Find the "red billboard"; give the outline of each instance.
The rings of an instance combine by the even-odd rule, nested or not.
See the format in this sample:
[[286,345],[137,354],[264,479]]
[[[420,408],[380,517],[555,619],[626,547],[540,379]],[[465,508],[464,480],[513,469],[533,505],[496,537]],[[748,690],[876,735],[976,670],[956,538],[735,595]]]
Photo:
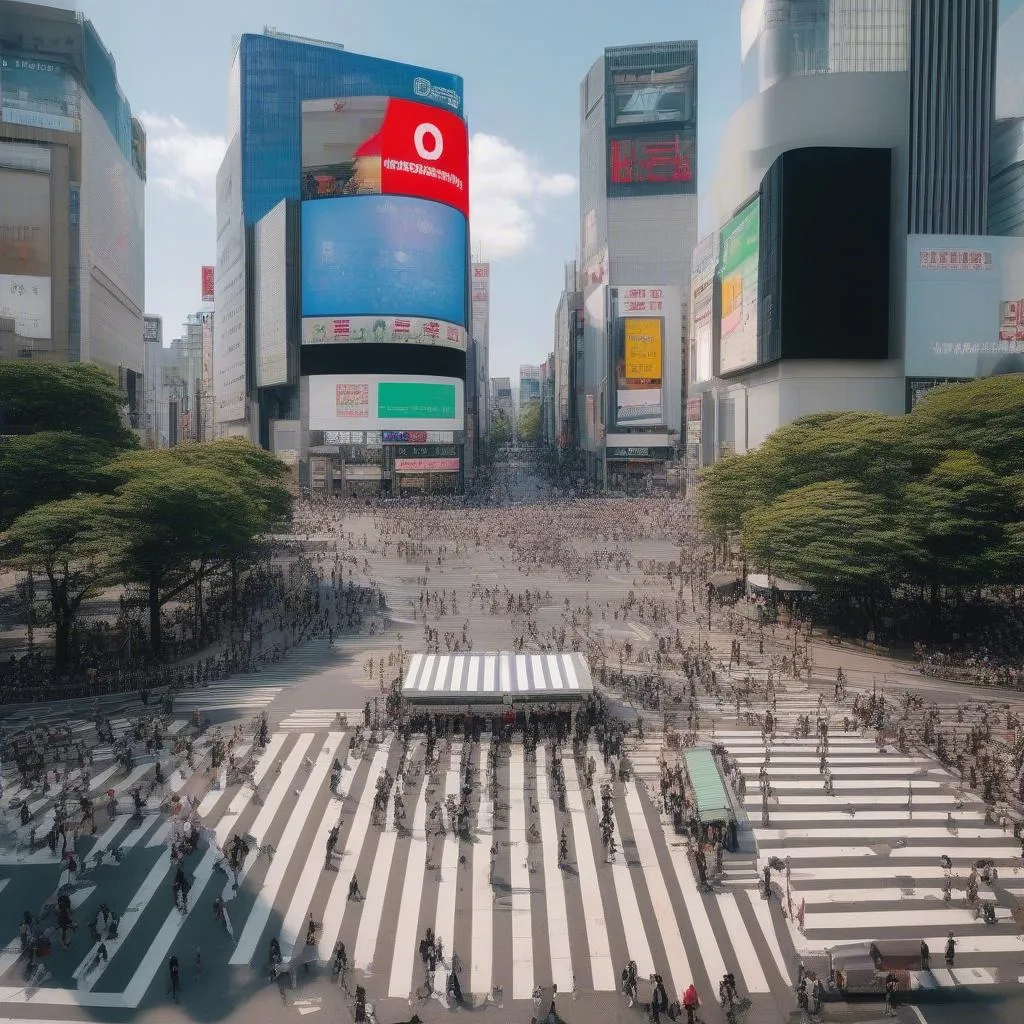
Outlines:
[[201,301],[206,302],[214,302],[215,295],[214,288],[214,266],[202,266],[201,271]]
[[466,123],[457,115],[434,106],[401,99],[382,97],[354,97],[305,101],[302,108],[303,200],[335,197],[341,195],[389,194],[422,198],[452,206],[468,217],[468,136]]

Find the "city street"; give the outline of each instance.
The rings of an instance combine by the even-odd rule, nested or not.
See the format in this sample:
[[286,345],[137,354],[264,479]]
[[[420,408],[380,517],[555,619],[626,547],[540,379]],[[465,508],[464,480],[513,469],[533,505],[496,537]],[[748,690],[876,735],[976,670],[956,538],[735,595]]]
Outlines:
[[[262,673],[222,681],[178,698],[168,735],[184,730],[194,707],[217,723],[244,722],[233,753],[237,761],[249,759],[252,715],[267,712],[270,743],[252,759],[256,789],[208,769],[207,748],[199,740],[194,774],[165,758],[168,788],[195,798],[199,817],[220,847],[237,834],[253,844],[234,889],[211,848],[192,857],[187,913],[173,906],[169,847],[178,827],[155,807],[140,820],[97,814],[98,835],[77,841],[82,862],[91,865],[98,850],[119,851],[85,873],[71,900],[79,927],[64,950],[55,941],[42,986],[25,988],[17,922],[55,892],[61,871],[57,855],[4,848],[0,922],[9,932],[0,962],[0,998],[10,1019],[269,1021],[321,1012],[347,1019],[355,984],[363,984],[381,1022],[448,1017],[443,996],[428,997],[416,946],[428,926],[443,940],[445,961],[457,954],[464,996],[484,1020],[526,1020],[554,1004],[561,1020],[639,1020],[619,991],[619,969],[634,959],[641,980],[658,971],[675,997],[693,980],[705,1004],[700,1016],[712,1024],[725,1018],[716,1005],[718,981],[727,970],[736,973],[744,1020],[754,1023],[788,1019],[798,961],[843,941],[926,938],[937,960],[948,929],[960,942],[954,972],[935,971],[934,987],[984,989],[1016,979],[1022,940],[1006,904],[1024,893],[1017,845],[997,824],[985,824],[981,803],[924,754],[901,755],[842,725],[852,701],[828,702],[836,796],[822,796],[814,739],[788,739],[799,716],[819,714],[819,690],[791,680],[780,685],[768,771],[775,793],[764,825],[756,785],[766,743],[747,717],[765,710],[754,701],[742,713],[713,695],[700,697],[701,739],[721,742],[750,784],[744,801],[732,794],[741,826],[741,852],[726,856],[724,875],[711,893],[699,890],[685,841],[658,808],[658,759],[665,751],[661,713],[623,705],[623,714],[646,721],[645,738],[626,741],[636,773],[614,787],[614,813],[622,850],[610,865],[601,852],[596,809],[577,765],[567,769],[567,810],[554,809],[543,746],[532,761],[516,745],[499,759],[498,802],[476,787],[476,841],[428,835],[429,808],[459,788],[462,739],[443,745],[434,773],[425,775],[423,743],[413,738],[405,780],[406,822],[374,821],[374,786],[385,767],[395,774],[400,750],[389,734],[352,752],[353,727],[398,673],[399,653],[426,649],[421,592],[446,592],[446,616],[429,615],[429,629],[469,638],[474,651],[509,649],[528,631],[525,615],[494,614],[474,586],[538,594],[538,638],[569,623],[566,648],[588,643],[581,610],[594,613],[589,636],[650,651],[668,627],[618,611],[629,590],[652,602],[673,600],[673,584],[639,564],[679,561],[678,531],[638,536],[608,520],[615,539],[573,537],[577,553],[602,555],[577,575],[567,573],[565,549],[524,564],[499,538],[498,519],[514,514],[523,524],[515,543],[544,545],[545,488],[520,468],[508,471],[508,508],[453,511],[451,533],[420,536],[415,552],[398,558],[388,511],[344,516],[342,527],[310,535],[309,550],[352,552],[353,580],[380,583],[389,605],[354,637],[311,641]],[[947,907],[941,899],[940,854],[951,856],[958,880],[977,857],[999,865],[999,921],[991,926],[975,921],[957,894]],[[152,778],[153,764],[142,764],[129,775],[97,759],[88,784],[97,798],[111,786],[123,793]],[[123,919],[102,963],[85,924],[104,901]],[[765,862],[773,855],[792,861],[790,877],[768,902],[757,887]],[[275,936],[292,971],[280,988],[268,978],[269,942]],[[51,801],[7,778],[5,804],[26,795],[37,818],[46,816]],[[337,939],[344,941],[350,964],[345,989],[331,979],[330,961]],[[170,1002],[167,962],[173,952],[181,963],[181,1005]],[[327,784],[333,758],[346,762],[336,795]],[[569,841],[568,864],[558,866],[557,837],[565,826]],[[487,546],[471,544],[470,521],[495,538]],[[326,867],[324,839],[339,824],[336,853]],[[685,643],[697,636],[692,614],[679,624]],[[792,908],[806,903],[805,928],[797,929]],[[304,942],[310,914],[318,926],[312,948]],[[212,910],[216,897],[226,900],[226,924]],[[490,743],[485,735],[473,763],[483,764]],[[128,703],[114,729],[142,708]],[[79,716],[71,726],[87,736],[93,727]],[[597,749],[597,788],[607,778]],[[354,878],[364,899],[347,898]],[[961,798],[954,830],[946,818]]]

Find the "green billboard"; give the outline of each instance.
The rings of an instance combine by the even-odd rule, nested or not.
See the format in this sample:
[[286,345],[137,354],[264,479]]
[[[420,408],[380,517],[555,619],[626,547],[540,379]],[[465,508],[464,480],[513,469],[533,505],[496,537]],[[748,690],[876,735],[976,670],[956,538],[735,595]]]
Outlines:
[[456,417],[456,385],[424,382],[379,382],[377,397],[377,414],[379,418],[403,419],[437,419],[450,420]]

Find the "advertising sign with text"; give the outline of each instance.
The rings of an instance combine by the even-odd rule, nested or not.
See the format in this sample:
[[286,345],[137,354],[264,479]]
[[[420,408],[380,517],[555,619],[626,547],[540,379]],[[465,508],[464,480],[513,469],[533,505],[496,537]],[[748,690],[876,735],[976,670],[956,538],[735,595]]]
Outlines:
[[721,305],[720,373],[724,374],[756,365],[758,357],[758,308],[760,201],[756,198],[728,222],[722,230],[720,251]]
[[659,286],[627,286],[618,288],[616,304],[618,316],[623,317],[633,317],[653,314],[662,315],[664,311],[665,289]]
[[368,374],[364,375],[327,375],[309,376],[309,426],[311,430],[350,430],[361,431],[406,430],[464,430],[464,383],[461,379],[442,377]]
[[362,96],[303,101],[302,108],[302,199],[307,200],[354,195],[386,195],[409,196],[445,203],[468,217],[468,127],[459,115],[427,104],[387,97]]
[[442,346],[466,351],[467,345],[467,332],[462,326],[441,321],[412,317],[305,317],[302,321],[302,345],[340,344],[396,344]]
[[[663,364],[664,317],[626,316],[614,320],[616,349],[615,372],[616,398],[616,421],[619,426],[660,425],[664,420],[662,386]],[[628,289],[619,289],[618,301],[622,302],[622,293]]]
[[215,268],[212,266],[203,266],[201,269],[201,301],[205,303],[215,301],[215,290],[214,286],[215,276]]
[[395,473],[455,472],[459,471],[461,461],[457,458],[396,458],[394,464]]
[[611,136],[608,143],[608,197],[615,198],[650,195],[691,194],[696,193],[696,140],[692,132],[678,131],[657,131],[651,133]]
[[977,377],[1006,372],[1024,372],[1024,239],[1016,237],[979,236],[910,236],[908,243],[906,333],[906,373],[908,377],[945,379]]

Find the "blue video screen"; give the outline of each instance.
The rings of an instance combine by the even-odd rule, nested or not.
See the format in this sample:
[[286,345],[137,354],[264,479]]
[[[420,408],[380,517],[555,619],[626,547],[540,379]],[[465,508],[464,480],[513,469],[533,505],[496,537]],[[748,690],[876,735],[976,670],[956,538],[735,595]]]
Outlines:
[[465,216],[450,206],[415,198],[369,195],[307,201],[302,204],[302,313],[303,317],[376,315],[436,319],[466,326],[467,228]]

